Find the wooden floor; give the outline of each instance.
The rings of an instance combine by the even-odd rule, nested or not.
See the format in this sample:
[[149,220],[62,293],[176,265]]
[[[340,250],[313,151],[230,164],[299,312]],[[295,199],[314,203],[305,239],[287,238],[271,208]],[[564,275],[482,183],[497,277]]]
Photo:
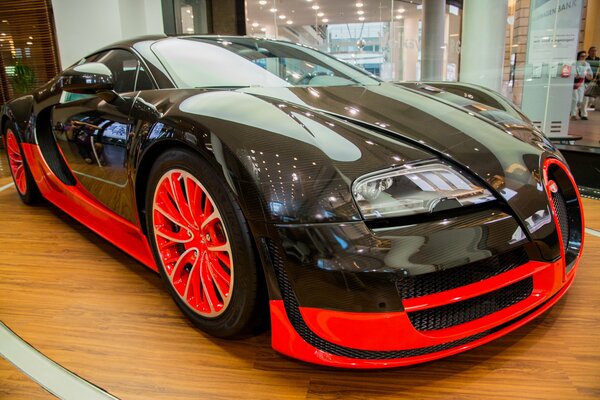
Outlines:
[[[219,340],[207,336],[190,326],[167,295],[158,276],[92,233],[52,206],[27,207],[20,203],[14,187],[0,193],[0,319],[21,337],[53,360],[118,397],[127,399],[384,399],[600,399],[600,238],[587,235],[585,252],[576,281],[568,294],[551,310],[525,327],[484,346],[450,358],[413,367],[376,371],[346,371],[319,367],[283,357],[271,349],[269,332],[240,341]],[[0,359],[0,399],[38,399],[52,397],[8,363]],[[600,201],[584,200],[589,225],[600,229]],[[0,149],[0,187],[7,183],[5,153]]]

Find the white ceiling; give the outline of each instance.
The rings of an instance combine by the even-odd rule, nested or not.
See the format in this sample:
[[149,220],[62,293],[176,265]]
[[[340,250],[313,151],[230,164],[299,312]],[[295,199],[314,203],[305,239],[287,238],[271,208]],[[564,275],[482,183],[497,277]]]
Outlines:
[[[314,25],[317,19],[321,25],[332,24],[389,21],[392,16],[403,15],[397,10],[404,9],[404,14],[416,11],[416,6],[421,4],[422,0],[327,0],[266,0],[266,4],[261,5],[259,0],[246,0],[247,12],[247,23],[250,29],[253,24],[259,24],[255,29],[267,25],[273,25],[276,20],[278,25],[285,26],[288,20],[294,22],[289,26],[308,25]],[[276,13],[270,12],[272,8],[278,9]],[[324,16],[318,17],[317,13],[323,12]],[[319,10],[314,10],[312,6],[319,6]],[[365,17],[364,21],[359,21],[360,16]],[[357,7],[357,3],[362,3],[363,7]],[[358,10],[363,11],[362,15],[358,14]],[[278,18],[283,15],[286,18]],[[391,9],[393,4],[393,15]],[[326,17],[327,21],[323,21]]]

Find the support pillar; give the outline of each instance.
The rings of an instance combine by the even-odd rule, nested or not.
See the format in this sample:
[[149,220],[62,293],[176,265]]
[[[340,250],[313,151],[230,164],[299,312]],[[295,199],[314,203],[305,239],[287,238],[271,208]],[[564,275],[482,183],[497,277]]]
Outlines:
[[445,31],[445,18],[446,4],[445,0],[423,0],[423,7],[422,41],[421,60],[421,80],[427,81],[434,80],[443,80],[444,35]]
[[465,0],[463,8],[462,35],[460,66],[460,81],[484,86],[493,90],[500,92],[502,87],[504,57],[507,19],[508,13],[508,0]]

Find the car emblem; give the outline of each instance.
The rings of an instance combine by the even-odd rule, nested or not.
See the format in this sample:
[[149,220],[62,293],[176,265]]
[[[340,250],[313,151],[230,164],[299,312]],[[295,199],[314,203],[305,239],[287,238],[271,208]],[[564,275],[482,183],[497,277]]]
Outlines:
[[558,185],[552,180],[550,180],[547,184],[547,186],[551,193],[557,193],[558,191]]

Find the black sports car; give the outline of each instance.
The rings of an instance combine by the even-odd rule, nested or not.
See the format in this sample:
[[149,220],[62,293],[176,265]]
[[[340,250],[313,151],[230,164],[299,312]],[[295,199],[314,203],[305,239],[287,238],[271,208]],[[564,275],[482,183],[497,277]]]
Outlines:
[[443,357],[480,345],[521,326],[553,305],[572,284],[582,247],[583,216],[577,188],[560,153],[527,119],[487,104],[442,91],[382,82],[376,77],[311,48],[280,41],[244,37],[190,36],[141,38],[112,45],[83,59],[31,94],[13,100],[2,109],[1,128],[17,190],[28,205],[44,197],[160,274],[177,305],[199,328],[215,336],[232,337],[250,333],[271,317],[273,348],[285,354],[311,362],[344,367],[370,368],[406,365]]

